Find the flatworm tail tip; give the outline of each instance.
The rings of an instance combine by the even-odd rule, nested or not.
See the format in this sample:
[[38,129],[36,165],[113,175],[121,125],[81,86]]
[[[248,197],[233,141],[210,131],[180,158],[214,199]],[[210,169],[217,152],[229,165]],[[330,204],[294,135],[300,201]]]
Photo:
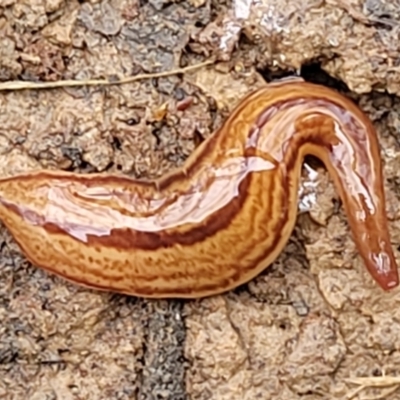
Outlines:
[[371,257],[370,262],[366,264],[372,276],[375,280],[381,287],[383,289],[387,291],[392,290],[399,286],[399,276],[398,271],[397,264],[392,253],[387,257]]

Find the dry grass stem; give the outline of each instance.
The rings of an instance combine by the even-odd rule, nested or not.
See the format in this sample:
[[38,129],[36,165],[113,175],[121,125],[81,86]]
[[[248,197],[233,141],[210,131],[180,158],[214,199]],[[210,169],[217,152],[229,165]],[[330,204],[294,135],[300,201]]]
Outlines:
[[214,61],[210,60],[205,62],[189,66],[184,68],[180,68],[172,70],[155,73],[143,74],[113,80],[103,79],[73,80],[63,80],[51,82],[40,82],[18,81],[9,81],[0,83],[0,91],[12,90],[43,89],[50,89],[64,87],[93,86],[105,86],[125,84],[141,80],[164,77],[178,74],[182,74],[214,63]]
[[345,396],[342,400],[352,400],[362,391],[369,388],[386,388],[386,390],[382,390],[382,392],[376,395],[359,397],[360,400],[378,400],[385,399],[391,394],[397,391],[400,386],[400,377],[383,376],[381,377],[369,377],[349,378],[345,380],[348,383],[359,385],[359,386]]

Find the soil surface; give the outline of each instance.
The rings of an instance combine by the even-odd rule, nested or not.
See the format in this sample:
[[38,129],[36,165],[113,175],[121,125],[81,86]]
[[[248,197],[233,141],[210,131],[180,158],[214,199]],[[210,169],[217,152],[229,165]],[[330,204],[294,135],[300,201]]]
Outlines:
[[[140,73],[167,71],[215,58],[215,64],[187,73],[121,85],[0,92],[0,174],[6,176],[41,168],[88,172],[121,173],[137,178],[155,178],[182,164],[195,147],[216,130],[242,96],[276,77],[299,74],[307,80],[332,86],[354,99],[373,121],[379,133],[384,166],[387,206],[393,245],[400,263],[400,47],[400,2],[391,0],[226,0],[146,0],[73,1],[59,0],[0,0],[0,82],[15,80],[47,82],[69,79],[118,79]],[[400,399],[400,288],[386,294],[372,281],[356,251],[339,198],[324,167],[310,162],[309,174],[305,173],[296,229],[280,258],[253,282],[224,295],[196,301],[152,301],[83,289],[29,265],[5,227],[0,229],[0,399],[48,399],[229,400]]]

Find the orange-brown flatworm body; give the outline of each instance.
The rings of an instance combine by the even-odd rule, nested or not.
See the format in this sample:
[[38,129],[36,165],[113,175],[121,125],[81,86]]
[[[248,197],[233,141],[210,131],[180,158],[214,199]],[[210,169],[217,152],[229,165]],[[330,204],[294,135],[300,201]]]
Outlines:
[[322,160],[333,179],[344,206],[358,251],[371,275],[385,290],[398,286],[398,274],[388,232],[381,162],[376,132],[370,120],[353,102],[331,89],[299,80],[284,80],[269,84],[245,97],[236,107],[221,128],[197,148],[182,167],[156,181],[139,181],[125,177],[100,174],[81,174],[53,171],[32,172],[0,180],[0,217],[27,257],[33,264],[81,285],[138,296],[166,298],[170,297],[193,298],[207,296],[227,291],[251,280],[275,260],[287,242],[296,221],[299,178],[304,157],[311,154]]

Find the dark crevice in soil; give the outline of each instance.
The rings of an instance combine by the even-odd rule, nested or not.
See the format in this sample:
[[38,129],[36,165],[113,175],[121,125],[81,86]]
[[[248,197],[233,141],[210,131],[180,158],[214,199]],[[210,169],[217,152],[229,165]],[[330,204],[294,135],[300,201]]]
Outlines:
[[[347,86],[344,82],[334,78],[324,71],[321,66],[321,63],[317,61],[312,61],[312,62],[305,64],[301,67],[299,76],[305,80],[305,81],[324,85],[335,89],[341,92],[346,93],[350,92]],[[266,69],[258,71],[268,82],[271,81],[293,76],[297,76],[298,75],[294,72],[286,70],[273,70]]]
[[320,84],[333,88],[341,92],[349,92],[348,86],[341,81],[334,78],[324,71],[321,66],[320,62],[312,62],[302,66],[300,74],[303,79],[309,82]]
[[[146,314],[150,316],[146,323],[142,362],[143,362],[143,370],[141,371],[138,400],[187,400],[185,381],[185,370],[184,345],[186,337],[185,326],[182,316],[183,306],[183,302],[179,301],[153,301],[143,301],[143,307],[146,308]],[[153,371],[158,371],[157,375]]]

